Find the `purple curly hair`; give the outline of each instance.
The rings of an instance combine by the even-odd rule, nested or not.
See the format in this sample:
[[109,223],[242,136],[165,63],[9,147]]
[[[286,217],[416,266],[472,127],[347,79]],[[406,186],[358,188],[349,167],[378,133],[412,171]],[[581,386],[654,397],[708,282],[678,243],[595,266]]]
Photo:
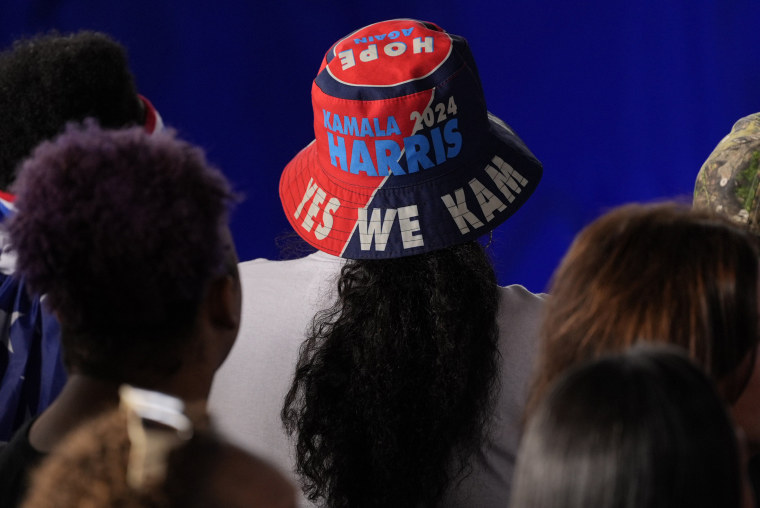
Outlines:
[[175,137],[172,132],[149,135],[141,128],[105,131],[91,121],[82,126],[70,125],[57,139],[41,144],[24,164],[15,186],[17,212],[6,224],[18,257],[17,271],[34,291],[46,295],[46,302],[59,316],[67,364],[92,375],[124,379],[123,372],[132,372],[137,364],[147,370],[156,366],[164,372],[179,367],[177,349],[186,341],[207,283],[215,275],[235,272],[234,248],[225,235],[229,209],[235,198],[227,181],[219,171],[209,166],[201,150]]

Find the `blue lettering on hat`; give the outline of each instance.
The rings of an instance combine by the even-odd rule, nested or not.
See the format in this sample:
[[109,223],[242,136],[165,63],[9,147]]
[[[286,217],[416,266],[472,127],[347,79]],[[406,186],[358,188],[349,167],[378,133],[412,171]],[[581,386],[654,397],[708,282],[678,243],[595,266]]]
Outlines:
[[431,130],[431,134],[436,162],[436,164],[441,164],[446,161],[446,155],[444,147],[441,133],[439,127]]
[[444,126],[444,138],[449,146],[446,155],[449,159],[456,157],[460,152],[462,144],[462,137],[461,133],[455,130],[458,126],[458,120],[455,118],[448,121]]
[[385,131],[381,129],[378,118],[373,118],[374,125],[375,135],[379,137],[383,137],[387,135]]
[[435,166],[427,155],[430,148],[429,142],[426,136],[422,135],[414,135],[409,137],[404,138],[404,144],[407,162],[407,168],[409,173],[414,173],[419,171],[419,166],[425,169]]
[[[345,137],[334,136],[332,131],[341,134],[349,134],[355,137],[369,137],[386,136],[390,134],[400,134],[400,129],[393,116],[388,117],[385,131],[382,130],[378,118],[361,118],[361,131],[358,126],[358,118],[344,115],[342,124],[339,116],[323,110],[324,125],[327,129],[327,139],[330,158],[332,165],[354,174],[364,173],[369,176],[405,175],[428,169],[446,162],[459,154],[462,146],[462,135],[457,129],[459,121],[455,118],[449,119],[443,127],[437,126],[424,133],[416,134],[403,138],[403,153],[401,146],[396,141],[388,139],[380,139],[374,142],[374,159],[366,142],[361,139],[353,139],[348,154]],[[406,172],[399,162],[403,154],[406,159]]]
[[346,161],[346,150],[344,138],[337,136],[337,144],[333,143],[333,134],[329,132],[327,133],[328,139],[329,152],[332,165],[338,167],[336,159],[340,159],[340,168],[345,171],[347,170]]
[[[462,144],[462,135],[456,130],[458,123],[458,119],[454,118],[447,121],[443,129],[443,139],[441,139],[440,126],[429,130],[432,140],[436,164],[432,162],[428,155],[430,151],[430,142],[427,136],[423,134],[418,134],[405,138],[404,141],[407,163],[408,172],[413,173],[418,171],[420,166],[425,169],[444,163],[446,160],[454,158],[459,154]],[[448,148],[445,151],[443,142],[444,140]]]
[[358,135],[361,137],[369,136],[373,136],[373,133],[372,128],[370,124],[369,119],[366,118],[362,118],[362,124],[361,133]]
[[350,170],[351,174],[359,174],[359,172],[363,172],[370,176],[378,176],[373,165],[371,156],[365,142],[361,140],[354,140],[352,148],[352,153],[351,157]]
[[[395,30],[387,34],[376,34],[366,37],[354,38],[353,40],[355,44],[363,44],[368,42],[372,42],[375,40],[379,41],[384,40],[386,36],[390,39],[395,39],[400,36],[399,31]],[[412,34],[414,27],[400,29],[404,36],[408,36]]]
[[[344,130],[343,134],[346,134],[354,136],[360,136],[356,117],[352,117],[344,116],[343,125]],[[363,132],[363,126],[362,129]]]
[[[392,116],[387,117],[386,122],[385,131],[381,126],[379,118],[359,118],[351,116],[343,116],[342,124],[340,117],[327,110],[323,109],[323,127],[331,131],[346,135],[350,135],[356,137],[383,137],[393,135],[400,135],[401,131],[394,117]],[[359,127],[359,122],[361,122],[361,130]]]
[[397,175],[402,175],[406,174],[398,161],[401,157],[401,150],[398,144],[391,140],[376,140],[375,147],[377,162],[377,170],[379,175],[386,176],[390,174]]
[[400,135],[401,131],[393,115],[387,118],[386,135],[391,135],[393,134]]
[[340,121],[340,117],[336,115],[334,115],[333,120],[333,124],[331,130],[335,132],[340,132],[338,133],[345,134],[343,128]]

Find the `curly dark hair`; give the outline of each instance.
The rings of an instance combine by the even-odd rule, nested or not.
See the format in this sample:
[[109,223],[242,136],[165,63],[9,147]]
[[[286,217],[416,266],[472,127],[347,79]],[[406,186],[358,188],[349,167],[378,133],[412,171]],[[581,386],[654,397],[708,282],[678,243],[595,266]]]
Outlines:
[[42,143],[24,164],[15,187],[17,212],[5,223],[18,256],[17,270],[35,293],[42,294],[61,322],[66,363],[90,375],[128,382],[138,371],[171,373],[178,365],[179,345],[186,341],[208,281],[215,275],[234,272],[234,250],[226,227],[229,208],[235,198],[224,175],[208,165],[201,150],[176,138],[172,132],[149,135],[140,127],[109,132],[90,122],[83,126],[72,125],[56,140]]
[[101,125],[114,128],[142,123],[144,113],[137,95],[134,80],[129,68],[125,49],[106,34],[88,31],[65,35],[54,32],[16,41],[11,48],[0,53],[0,107],[3,117],[0,127],[0,188],[7,189],[15,178],[18,164],[42,141],[60,133],[68,121],[81,121],[88,117],[96,118]]
[[290,434],[297,433],[297,467],[306,493],[311,500],[322,498],[329,507],[414,507],[435,505],[453,482],[468,474],[468,460],[486,436],[499,365],[497,312],[498,289],[491,261],[478,243],[467,243],[431,253],[398,259],[349,261],[342,270],[338,285],[337,303],[316,315],[311,332],[301,350],[294,381],[286,399],[281,418]]

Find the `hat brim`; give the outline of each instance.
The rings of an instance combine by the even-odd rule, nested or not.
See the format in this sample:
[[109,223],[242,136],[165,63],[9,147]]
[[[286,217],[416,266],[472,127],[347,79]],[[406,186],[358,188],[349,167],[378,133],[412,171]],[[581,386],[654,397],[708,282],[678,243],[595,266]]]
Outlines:
[[487,139],[480,140],[482,158],[467,165],[417,178],[398,176],[375,177],[362,180],[372,185],[351,183],[332,168],[323,168],[318,160],[316,143],[312,142],[290,161],[281,175],[279,191],[283,209],[294,230],[309,244],[331,255],[354,259],[372,259],[395,258],[424,253],[473,240],[493,230],[521,207],[534,191],[542,176],[542,165],[512,129],[490,113]]

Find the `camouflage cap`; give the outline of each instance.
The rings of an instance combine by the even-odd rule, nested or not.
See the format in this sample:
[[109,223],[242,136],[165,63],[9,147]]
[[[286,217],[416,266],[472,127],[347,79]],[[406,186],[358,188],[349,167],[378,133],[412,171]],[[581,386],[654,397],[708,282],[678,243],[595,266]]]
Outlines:
[[760,234],[760,176],[759,168],[760,158],[760,113],[756,113],[737,120],[728,136],[722,139],[702,166],[697,176],[694,192],[693,207],[701,209],[708,209],[729,217],[733,221],[747,226],[749,230],[756,234]]

